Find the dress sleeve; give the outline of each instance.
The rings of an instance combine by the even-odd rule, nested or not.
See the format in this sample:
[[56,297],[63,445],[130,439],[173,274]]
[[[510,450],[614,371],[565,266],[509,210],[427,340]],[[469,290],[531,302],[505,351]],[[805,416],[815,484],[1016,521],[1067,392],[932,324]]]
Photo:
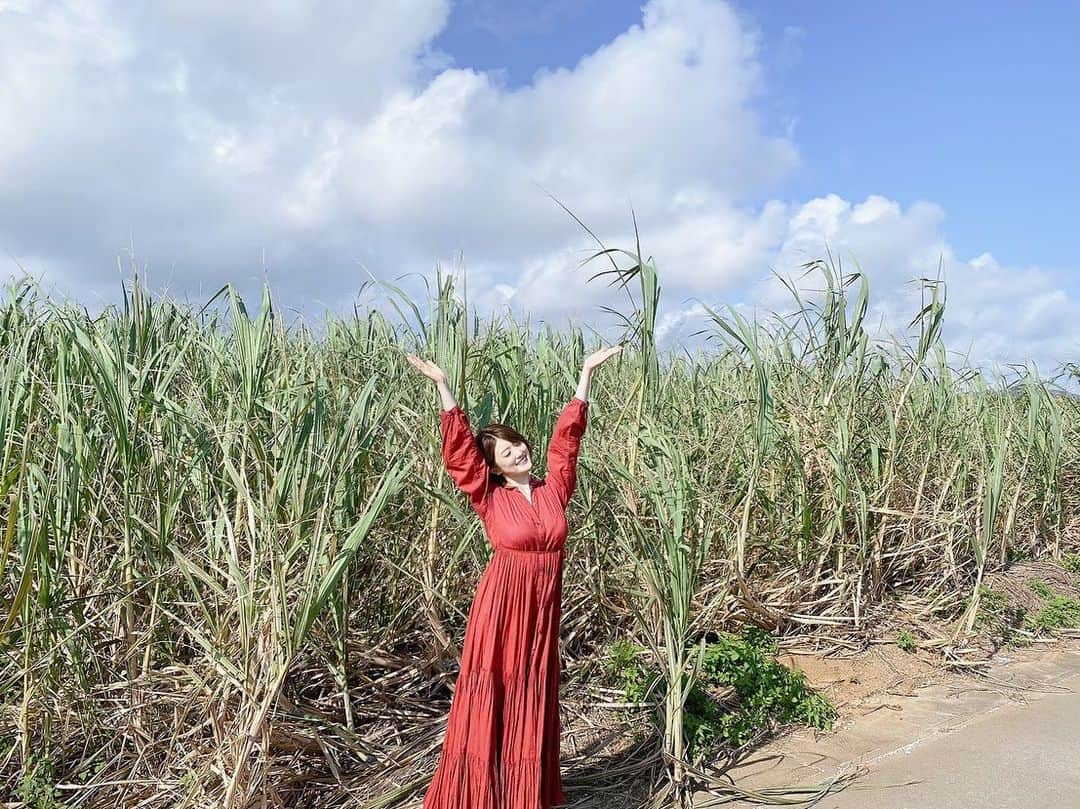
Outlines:
[[577,462],[581,439],[587,425],[588,402],[574,396],[561,412],[555,424],[547,452],[547,480],[555,487],[561,504],[565,509],[575,489],[577,473]]
[[473,508],[482,515],[485,506],[489,485],[489,471],[488,466],[478,446],[466,415],[458,404],[449,410],[440,410],[440,423],[442,438],[442,454],[445,466],[457,487],[468,495]]

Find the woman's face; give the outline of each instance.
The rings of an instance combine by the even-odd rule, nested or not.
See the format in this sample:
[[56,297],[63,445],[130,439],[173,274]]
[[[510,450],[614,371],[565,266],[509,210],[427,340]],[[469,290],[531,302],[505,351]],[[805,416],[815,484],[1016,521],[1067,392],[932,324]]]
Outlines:
[[495,471],[504,476],[516,476],[527,474],[532,468],[531,459],[527,446],[523,443],[512,443],[497,437],[494,449]]

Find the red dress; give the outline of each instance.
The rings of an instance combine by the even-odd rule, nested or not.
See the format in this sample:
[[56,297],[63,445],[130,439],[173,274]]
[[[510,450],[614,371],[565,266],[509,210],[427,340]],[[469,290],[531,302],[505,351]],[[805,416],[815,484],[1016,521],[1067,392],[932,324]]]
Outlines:
[[423,809],[546,809],[564,801],[560,769],[559,646],[564,549],[568,528],[564,510],[575,488],[577,457],[587,418],[587,402],[574,396],[559,414],[547,452],[548,469],[546,479],[531,478],[531,502],[521,491],[494,483],[461,406],[441,411],[442,451],[445,466],[482,520],[494,553],[481,577],[468,616],[460,667],[439,762],[423,801]]

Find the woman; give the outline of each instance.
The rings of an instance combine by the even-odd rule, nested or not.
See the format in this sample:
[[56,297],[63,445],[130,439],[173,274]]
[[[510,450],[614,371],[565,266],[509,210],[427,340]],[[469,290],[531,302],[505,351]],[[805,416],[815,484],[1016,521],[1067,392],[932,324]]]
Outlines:
[[564,801],[559,762],[560,723],[558,702],[559,670],[558,648],[564,549],[568,528],[564,512],[575,487],[577,455],[587,420],[588,391],[593,370],[623,348],[617,346],[603,349],[585,359],[576,393],[558,416],[548,449],[548,469],[545,479],[533,477],[531,444],[514,430],[502,424],[487,425],[474,439],[468,419],[449,390],[446,375],[437,365],[410,354],[407,359],[436,385],[441,399],[442,456],[449,473],[479,515],[495,551],[482,576],[469,613],[458,676],[439,762],[423,801],[423,809],[547,809]]

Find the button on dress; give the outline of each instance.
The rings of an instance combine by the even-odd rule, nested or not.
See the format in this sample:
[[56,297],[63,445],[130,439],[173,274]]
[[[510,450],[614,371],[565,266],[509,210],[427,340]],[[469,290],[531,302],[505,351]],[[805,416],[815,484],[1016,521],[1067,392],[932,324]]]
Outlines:
[[573,396],[557,418],[547,452],[547,474],[544,480],[531,476],[531,501],[519,490],[494,482],[461,406],[441,411],[442,455],[448,471],[480,517],[494,552],[480,579],[468,616],[459,672],[439,761],[423,801],[423,809],[547,809],[564,801],[560,769],[560,723],[558,695],[560,677],[559,638],[564,551],[568,530],[565,509],[575,488],[577,459],[587,420],[588,402]]

